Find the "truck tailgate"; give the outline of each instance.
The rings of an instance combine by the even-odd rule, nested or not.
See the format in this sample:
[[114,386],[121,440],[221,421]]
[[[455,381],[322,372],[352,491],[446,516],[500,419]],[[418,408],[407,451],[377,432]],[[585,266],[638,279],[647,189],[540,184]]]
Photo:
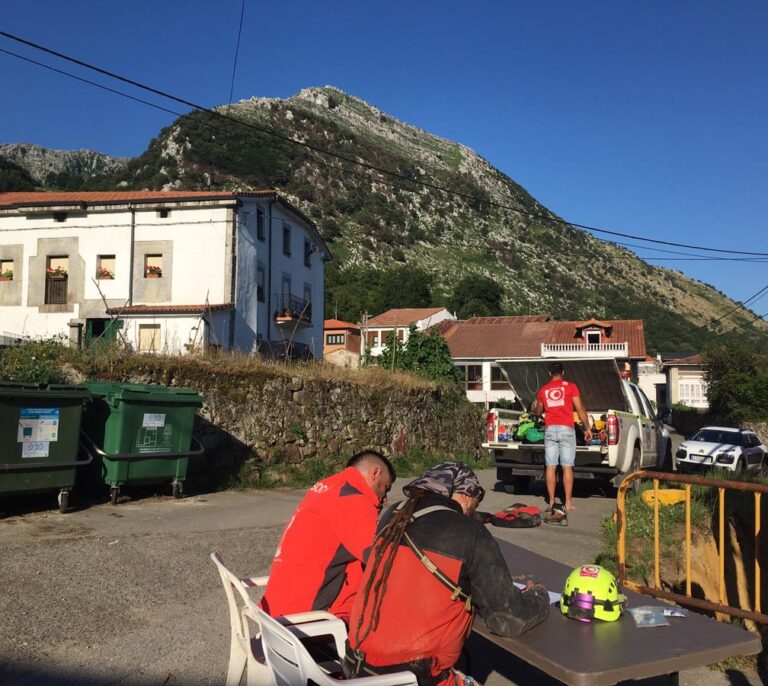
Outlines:
[[[566,379],[575,383],[579,388],[586,410],[591,413],[604,413],[607,408],[622,410],[627,408],[627,402],[618,368],[614,359],[558,359],[565,367]],[[496,364],[501,368],[510,385],[524,407],[530,408],[540,387],[549,381],[548,368],[554,359],[533,359],[497,360]]]

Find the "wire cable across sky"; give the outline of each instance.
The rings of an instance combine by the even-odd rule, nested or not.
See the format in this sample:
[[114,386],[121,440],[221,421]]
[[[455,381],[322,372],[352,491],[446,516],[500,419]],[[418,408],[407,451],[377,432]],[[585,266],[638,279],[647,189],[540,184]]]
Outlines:
[[[409,184],[413,184],[439,191],[452,196],[476,202],[476,198],[470,194],[454,190],[425,179],[413,178],[397,171],[388,169],[320,147],[236,118],[186,99],[73,57],[8,32],[0,30],[0,35],[8,39],[76,65],[201,112],[206,112],[218,118],[312,151]],[[762,257],[768,257],[768,253],[764,252],[735,250],[673,242],[567,221],[554,216],[541,214],[490,200],[480,203],[522,214],[540,220],[595,233],[632,239],[655,244],[723,254]],[[161,110],[182,116],[178,113],[154,104],[39,63],[6,50],[2,50],[5,54],[44,66],[56,72],[71,76],[91,85],[116,93]]]

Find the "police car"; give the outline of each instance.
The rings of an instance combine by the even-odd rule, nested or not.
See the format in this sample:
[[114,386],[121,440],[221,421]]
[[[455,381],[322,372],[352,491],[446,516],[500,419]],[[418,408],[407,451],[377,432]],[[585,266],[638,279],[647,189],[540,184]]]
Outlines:
[[677,470],[681,472],[703,471],[707,469],[718,468],[728,470],[734,473],[750,472],[763,474],[768,467],[767,450],[753,430],[745,428],[710,426],[701,429],[693,436],[682,443],[675,455]]

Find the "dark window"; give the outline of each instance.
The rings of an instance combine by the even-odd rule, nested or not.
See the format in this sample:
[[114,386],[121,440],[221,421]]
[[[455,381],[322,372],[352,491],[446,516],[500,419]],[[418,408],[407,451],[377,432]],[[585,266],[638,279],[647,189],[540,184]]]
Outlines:
[[145,254],[144,259],[144,278],[151,279],[163,277],[163,254]]
[[344,344],[344,334],[327,334],[326,337],[326,345],[339,345]]
[[46,262],[46,277],[45,304],[67,304],[68,279],[68,256],[48,256]]
[[460,365],[460,368],[463,369],[465,378],[465,390],[482,390],[483,385],[482,378],[482,365]]
[[601,341],[601,334],[598,332],[587,332],[587,345],[599,345]]
[[508,390],[511,388],[503,374],[501,368],[495,365],[491,365],[491,390]]
[[257,268],[257,298],[259,302],[265,302],[265,269],[261,264]]
[[67,213],[65,212],[54,212],[53,214],[53,218],[55,222],[61,223],[66,221],[67,217]]
[[162,209],[158,209],[156,214],[158,218],[168,218],[170,215],[170,210],[166,208],[160,208]]
[[284,223],[283,226],[283,253],[288,256],[292,255],[291,254],[291,229],[289,225]]
[[694,435],[691,440],[696,441],[719,443],[741,446],[742,436],[739,432],[735,431],[721,430],[718,429],[704,428]]
[[266,240],[265,239],[265,216],[263,211],[261,208],[257,208],[256,217],[256,224],[257,238],[262,241]]
[[311,267],[311,263],[312,245],[309,240],[305,239],[304,242],[304,263],[306,267]]

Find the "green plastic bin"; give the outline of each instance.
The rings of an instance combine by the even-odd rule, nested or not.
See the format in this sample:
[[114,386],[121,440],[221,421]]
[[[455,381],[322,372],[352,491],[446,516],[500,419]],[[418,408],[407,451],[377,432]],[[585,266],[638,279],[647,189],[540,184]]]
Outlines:
[[86,407],[83,419],[83,428],[93,456],[93,467],[99,477],[109,486],[112,504],[116,503],[122,486],[171,482],[174,497],[181,498],[186,477],[189,457],[202,454],[202,448],[192,435],[195,412],[202,406],[202,397],[193,389],[122,383],[86,382],[85,386],[93,397]]
[[59,511],[64,512],[68,509],[69,493],[75,483],[77,467],[90,462],[90,457],[80,458],[80,433],[83,405],[91,396],[85,387],[58,384],[44,385],[6,382],[0,380],[0,495],[23,494],[58,490]]

